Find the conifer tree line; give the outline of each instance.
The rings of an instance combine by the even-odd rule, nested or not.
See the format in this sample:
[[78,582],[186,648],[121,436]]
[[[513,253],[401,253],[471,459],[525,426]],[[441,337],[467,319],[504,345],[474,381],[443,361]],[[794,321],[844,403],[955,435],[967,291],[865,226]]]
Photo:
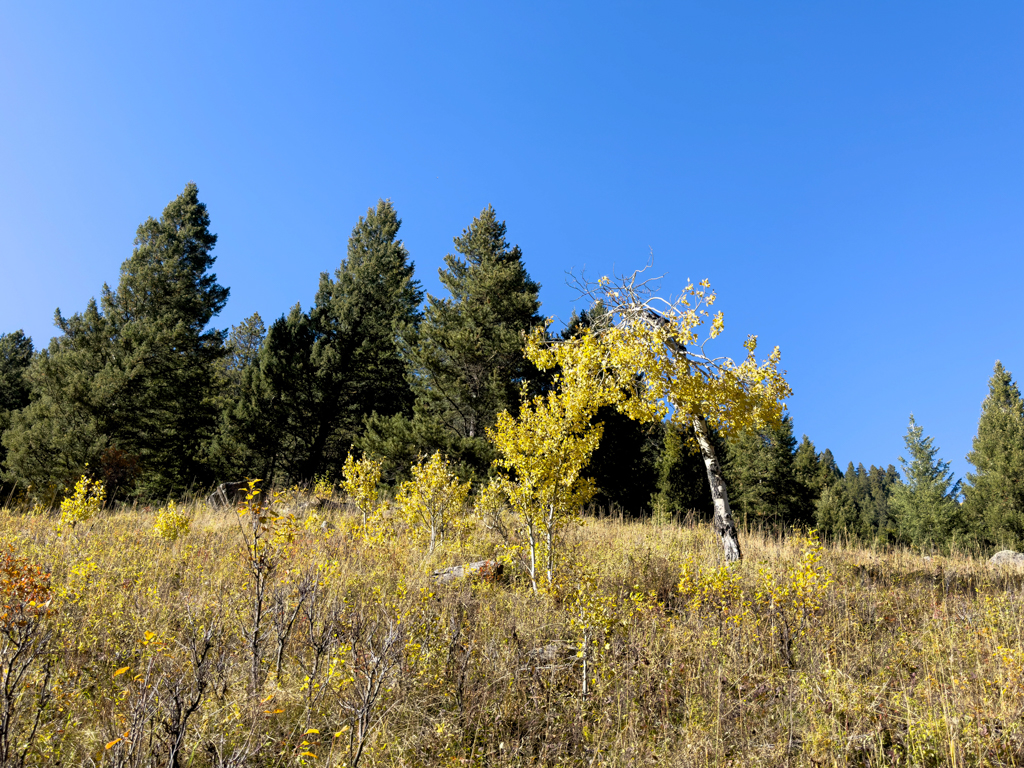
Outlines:
[[[160,215],[143,222],[114,289],[105,285],[80,313],[54,316],[60,334],[38,351],[21,330],[0,334],[0,471],[5,495],[53,504],[84,473],[103,481],[111,499],[159,499],[209,487],[219,481],[258,477],[268,484],[304,483],[318,476],[336,476],[349,453],[379,457],[392,484],[405,477],[415,460],[439,450],[455,462],[462,477],[478,483],[487,477],[496,454],[486,434],[502,410],[516,413],[523,395],[545,391],[551,377],[534,369],[523,355],[526,334],[542,324],[538,284],[529,277],[520,248],[509,243],[505,223],[487,206],[457,238],[439,276],[448,296],[425,296],[399,234],[401,222],[391,201],[381,200],[358,219],[335,273],[322,273],[311,308],[296,306],[268,326],[257,313],[224,332],[211,325],[230,295],[212,271],[217,237],[192,182]],[[852,465],[841,471],[829,449],[818,451],[806,434],[798,444],[789,417],[772,432],[716,440],[735,515],[742,524],[767,528],[816,527],[826,536],[928,547],[1024,547],[1024,402],[1010,373],[997,361],[968,459],[975,469],[961,484],[911,416],[901,468]],[[712,505],[705,472],[690,435],[672,425],[644,426],[610,409],[601,413],[605,434],[588,470],[598,486],[597,506],[635,516],[710,518]],[[562,336],[606,319],[599,305],[573,317]]]

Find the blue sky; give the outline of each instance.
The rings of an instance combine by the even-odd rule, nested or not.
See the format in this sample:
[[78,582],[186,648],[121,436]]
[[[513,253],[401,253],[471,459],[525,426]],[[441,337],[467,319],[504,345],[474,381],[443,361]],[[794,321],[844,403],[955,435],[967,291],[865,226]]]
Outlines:
[[716,350],[739,357],[746,333],[758,333],[763,348],[778,344],[795,393],[789,404],[796,428],[845,463],[896,464],[911,411],[961,477],[993,365],[999,357],[1017,378],[1024,375],[1021,298],[1024,281],[1024,6],[1019,3],[599,3],[166,3],[4,3],[0,15],[0,333],[22,328],[41,346],[51,337],[53,311],[79,312],[105,282],[115,284],[138,225],[195,180],[219,237],[216,272],[232,297],[216,324],[224,328],[257,310],[269,321],[298,301],[308,308],[320,273],[337,268],[353,224],[379,198],[392,198],[403,220],[402,236],[428,292],[440,293],[437,270],[457,235],[485,205],[493,204],[542,289],[543,313],[568,318],[574,297],[564,281],[571,267],[595,275],[643,266],[650,253],[669,293],[706,276],[717,291],[728,329]]

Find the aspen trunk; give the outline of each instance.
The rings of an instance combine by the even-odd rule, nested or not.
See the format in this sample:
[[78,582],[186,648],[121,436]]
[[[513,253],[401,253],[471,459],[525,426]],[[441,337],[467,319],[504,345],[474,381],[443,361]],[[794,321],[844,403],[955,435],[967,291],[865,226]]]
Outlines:
[[555,511],[554,504],[550,504],[548,510],[545,522],[545,541],[547,548],[547,570],[546,568],[547,581],[549,588],[553,583],[554,559],[554,547],[553,540]]
[[532,589],[534,593],[538,593],[538,581],[537,572],[538,568],[537,555],[537,548],[538,544],[537,537],[537,532],[534,523],[530,522],[527,526],[529,548],[530,552],[530,576]]
[[736,528],[731,513],[726,485],[722,476],[721,467],[711,440],[710,430],[703,416],[696,416],[693,420],[693,425],[705,464],[714,507],[713,528],[721,539],[726,560],[730,562],[739,561],[742,557]]

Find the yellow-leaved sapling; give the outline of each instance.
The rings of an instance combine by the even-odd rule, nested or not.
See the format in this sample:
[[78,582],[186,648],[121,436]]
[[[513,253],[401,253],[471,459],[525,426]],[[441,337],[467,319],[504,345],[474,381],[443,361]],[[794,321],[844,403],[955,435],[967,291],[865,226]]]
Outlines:
[[[606,400],[595,377],[579,376],[565,372],[555,378],[555,388],[526,402],[515,418],[506,411],[499,414],[496,425],[487,433],[500,454],[494,464],[499,472],[496,485],[508,497],[525,543],[525,565],[534,591],[538,591],[543,580],[549,587],[555,579],[556,537],[559,530],[567,521],[576,519],[595,492],[593,480],[581,476],[600,440],[604,425],[591,423],[597,410]],[[537,341],[534,335],[530,343],[536,349]]]
[[66,526],[73,528],[78,523],[86,522],[96,516],[102,508],[106,498],[106,490],[104,484],[98,480],[90,480],[88,476],[83,474],[76,483],[73,493],[62,501],[60,507],[61,513],[57,528],[59,532]]
[[821,561],[823,549],[816,530],[812,530],[799,540],[801,550],[798,562],[788,568],[784,578],[779,578],[764,567],[759,568],[760,587],[755,597],[756,601],[766,608],[763,620],[773,624],[779,639],[781,653],[787,664],[793,664],[794,659],[792,646],[795,640],[805,637],[813,626],[813,619],[821,613],[824,607],[824,601],[833,580]]
[[335,489],[335,484],[330,474],[326,472],[325,473],[314,476],[314,481],[313,496],[319,499],[329,500],[333,497]]
[[363,528],[367,525],[381,509],[380,483],[383,463],[365,456],[359,460],[355,460],[350,452],[343,466],[343,480],[341,488],[356,506],[361,514]]
[[433,553],[437,547],[443,544],[446,535],[462,517],[471,482],[461,483],[450,463],[437,451],[426,461],[421,461],[412,467],[412,479],[403,483],[395,499],[396,509],[411,528],[424,531],[428,540],[428,552]]
[[187,534],[190,528],[192,517],[185,510],[179,507],[175,501],[171,500],[168,504],[158,510],[154,528],[154,534],[165,541],[173,542],[183,535]]

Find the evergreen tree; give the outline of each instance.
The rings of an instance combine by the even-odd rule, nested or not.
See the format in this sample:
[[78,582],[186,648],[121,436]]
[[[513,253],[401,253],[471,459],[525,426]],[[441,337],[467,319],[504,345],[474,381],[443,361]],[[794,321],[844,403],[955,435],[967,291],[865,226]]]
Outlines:
[[935,545],[944,547],[955,539],[962,539],[967,532],[958,501],[961,483],[954,480],[948,464],[937,457],[938,448],[933,445],[933,438],[924,436],[923,431],[911,415],[905,442],[911,460],[900,457],[904,481],[894,487],[890,502],[901,537],[907,542],[916,546]]
[[61,335],[52,339],[47,349],[35,356],[24,375],[31,391],[29,404],[19,411],[12,412],[10,423],[2,438],[7,454],[7,480],[31,489],[33,496],[50,504],[90,465],[95,468],[108,441],[101,422],[105,392],[98,392],[93,384],[106,362],[114,357],[106,320],[100,313],[96,301],[91,299],[83,313],[64,319],[58,309],[54,322],[62,331]]
[[[33,358],[34,350],[31,338],[26,336],[22,330],[11,333],[0,334],[0,437],[10,425],[14,413],[26,407],[29,403],[30,388],[25,374]],[[6,451],[0,442],[0,479],[4,470]]]
[[211,465],[218,478],[234,478],[240,476],[263,477],[261,466],[253,450],[254,432],[264,428],[261,422],[261,407],[268,404],[259,398],[259,356],[267,335],[267,330],[259,313],[255,313],[230,329],[225,347],[226,354],[220,363],[218,400],[220,415],[220,424],[211,448]]
[[[692,434],[692,428],[683,429],[672,423],[661,424],[661,451],[656,464],[657,475],[656,490],[651,499],[651,506],[661,515],[679,517],[695,512],[698,521],[709,521],[713,515],[713,503],[702,456],[695,446],[695,438]],[[714,432],[712,436],[719,454],[724,456],[724,445]]]
[[197,185],[189,183],[182,194],[167,206],[159,220],[149,219],[139,227],[133,255],[122,266],[117,291],[103,287],[102,307],[116,341],[117,369],[106,369],[97,379],[104,379],[110,370],[110,381],[97,381],[96,387],[109,386],[115,397],[109,412],[111,437],[120,449],[137,455],[142,469],[138,484],[143,495],[160,496],[179,491],[193,483],[206,484],[210,479],[207,469],[209,443],[214,433],[217,417],[215,397],[217,366],[224,353],[222,332],[206,327],[225,305],[229,291],[218,284],[212,271],[217,236],[209,231],[210,221],[205,204],[199,203]]
[[845,482],[839,481],[824,487],[815,503],[815,525],[824,535],[830,538],[847,538],[857,536],[860,516],[858,508],[851,495]]
[[895,539],[897,535],[897,527],[894,520],[890,502],[893,490],[900,482],[900,475],[891,463],[884,469],[872,465],[868,471],[869,490],[866,506],[861,512],[863,534],[867,540],[887,541]]
[[401,223],[390,201],[382,201],[357,223],[349,240],[347,256],[332,281],[323,273],[310,320],[316,336],[312,352],[312,362],[323,398],[318,418],[330,427],[320,432],[323,439],[315,442],[306,477],[311,477],[313,472],[341,467],[366,418],[374,414],[384,417],[411,412],[413,396],[405,377],[406,367],[398,346],[400,336],[413,334],[421,318],[418,308],[423,296],[419,283],[413,279],[413,265],[403,244],[397,237]]
[[976,436],[967,459],[976,469],[976,473],[968,473],[964,504],[964,513],[970,527],[991,545],[1019,549],[1024,548],[1024,404],[1018,387],[1007,370],[997,361],[989,385],[989,393],[983,403]]
[[[506,224],[498,220],[493,208],[488,206],[454,242],[458,256],[449,254],[439,277],[451,296],[445,300],[430,296],[418,332],[405,334],[404,352],[410,367],[409,381],[415,398],[413,423],[408,425],[403,417],[391,418],[381,415],[370,421],[361,448],[389,459],[392,467],[400,465],[406,454],[426,454],[440,448],[460,464],[464,474],[486,474],[494,455],[485,430],[495,424],[499,411],[517,411],[520,386],[536,375],[523,355],[524,333],[543,323],[539,311],[539,285],[528,277],[519,247],[511,247],[506,239]],[[411,445],[400,441],[399,436],[424,442]]]
[[242,370],[239,380],[239,391],[224,413],[220,430],[215,442],[214,453],[218,468],[232,478],[260,478],[268,486],[273,484],[280,472],[291,478],[302,478],[310,452],[308,441],[316,438],[316,431],[322,426],[309,416],[317,411],[320,395],[311,362],[314,334],[307,316],[298,304],[272,324],[253,363]]
[[870,509],[870,482],[867,471],[862,463],[858,463],[856,467],[850,462],[843,479],[848,494],[856,509],[856,518],[851,526],[850,533],[862,539],[868,537]]
[[244,372],[258,363],[258,356],[267,333],[265,325],[258,312],[246,318],[239,324],[231,327],[225,346],[226,353],[221,364],[221,369],[225,382],[223,386],[232,393],[237,393],[241,385]]
[[728,442],[724,469],[733,508],[741,519],[748,523],[776,527],[808,522],[811,516],[810,509],[803,507],[803,494],[797,479],[794,456],[796,443],[792,430],[792,419],[786,416],[778,429],[760,433],[743,433]]
[[795,450],[793,463],[795,477],[800,487],[802,498],[802,503],[813,505],[814,501],[819,497],[822,489],[818,480],[820,472],[819,457],[811,440],[804,434],[800,443]]
[[824,490],[839,481],[842,476],[837,467],[831,451],[827,449],[819,454],[806,434],[794,453],[793,465],[800,498],[800,504],[805,516],[810,517]]
[[138,467],[136,493],[158,497],[207,480],[207,451],[216,421],[216,365],[224,350],[220,331],[206,329],[209,322],[224,307],[228,294],[211,272],[216,236],[209,231],[209,217],[192,182],[165,209],[160,219],[149,219],[139,227],[132,256],[122,264],[118,289],[103,288],[100,307],[92,300],[84,313],[65,318],[58,310],[55,322],[62,332],[28,373],[35,398],[8,431],[11,471],[20,481],[57,490],[66,485],[91,462],[91,472],[122,474],[126,465]]
[[349,240],[347,254],[332,278],[323,272],[313,308],[307,316],[298,305],[273,324],[242,386],[242,391],[228,411],[218,439],[218,451],[223,464],[237,473],[274,479],[280,474],[293,481],[308,480],[322,472],[338,473],[367,416],[386,418],[410,412],[412,399],[398,345],[398,336],[413,332],[419,320],[418,306],[422,295],[406,250],[397,236],[401,223],[390,201],[379,201],[356,225]]
[[886,541],[895,535],[889,503],[893,485],[899,482],[899,475],[891,465],[886,469],[873,466],[866,470],[862,464],[849,463],[845,474],[840,473],[830,451],[826,450],[817,457],[817,467],[809,470],[805,461],[799,461],[800,453],[798,449],[799,476],[804,485],[817,489],[817,498],[813,501],[816,527],[826,536],[858,540],[862,542]]

